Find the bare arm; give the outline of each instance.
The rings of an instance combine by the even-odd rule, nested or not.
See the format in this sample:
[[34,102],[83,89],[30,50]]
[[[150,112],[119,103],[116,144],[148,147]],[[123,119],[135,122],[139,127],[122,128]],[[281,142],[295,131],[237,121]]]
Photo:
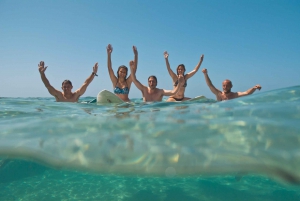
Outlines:
[[178,78],[177,75],[174,73],[170,67],[169,60],[168,62],[168,57],[169,55],[167,51],[165,51],[164,54],[166,64],[167,68],[168,71],[174,83]]
[[219,93],[223,93],[221,91],[216,88],[215,88],[210,79],[207,73],[207,69],[203,69],[202,71],[204,74],[206,82],[212,93],[214,93],[217,97]]
[[255,85],[255,86],[251,88],[244,92],[237,92],[238,97],[249,95],[255,92],[257,88],[259,91],[261,88],[261,86],[259,85]]
[[46,78],[45,73],[46,70],[48,66],[44,67],[44,61],[40,61],[40,63],[38,65],[39,70],[41,77],[42,80],[45,86],[48,90],[49,93],[53,96],[57,97],[61,92],[57,90],[52,86],[50,84],[49,80]]
[[182,75],[180,75],[178,76],[179,84],[172,90],[164,90],[163,88],[163,96],[171,96],[176,94],[179,90],[182,85],[183,85],[184,79]]
[[112,70],[111,54],[113,50],[112,46],[111,45],[110,43],[107,47],[107,56],[108,54],[107,60],[107,64],[109,73],[113,86],[114,87],[115,87],[115,83],[116,85],[118,79],[117,78],[114,73],[113,68]]
[[130,64],[131,74],[132,80],[138,89],[142,91],[146,89],[147,91],[147,87],[143,85],[136,79],[135,70],[135,66],[134,61],[130,61],[129,66]]
[[194,75],[199,69],[203,61],[204,57],[203,53],[200,58],[200,60],[194,69],[195,70],[193,70],[190,72],[186,74],[185,79],[188,79]]
[[92,74],[88,77],[81,87],[77,90],[76,91],[75,93],[79,96],[83,95],[85,92],[88,86],[93,80],[95,76],[99,76],[97,74],[98,67],[98,63],[94,63],[96,64],[94,65]]
[[[134,68],[135,74],[137,69],[138,63],[138,52],[136,46],[133,46],[134,58]],[[128,81],[131,82],[133,81],[131,74],[128,76]]]

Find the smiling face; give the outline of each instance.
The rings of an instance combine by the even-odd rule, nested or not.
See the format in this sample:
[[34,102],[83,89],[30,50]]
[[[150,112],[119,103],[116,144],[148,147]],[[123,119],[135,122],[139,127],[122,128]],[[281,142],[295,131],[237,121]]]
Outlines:
[[118,70],[118,74],[117,72],[118,78],[122,78],[126,79],[127,74],[128,70],[127,67],[123,66],[120,66]]
[[68,94],[71,93],[73,87],[71,81],[67,80],[65,80],[62,84],[62,89],[64,93],[64,94]]
[[185,66],[182,64],[180,64],[177,68],[177,75],[184,75],[185,70]]
[[150,89],[155,89],[157,85],[157,80],[155,76],[150,76],[148,79],[148,85]]
[[224,80],[222,84],[223,92],[226,93],[226,94],[231,92],[232,84],[233,83],[229,80]]

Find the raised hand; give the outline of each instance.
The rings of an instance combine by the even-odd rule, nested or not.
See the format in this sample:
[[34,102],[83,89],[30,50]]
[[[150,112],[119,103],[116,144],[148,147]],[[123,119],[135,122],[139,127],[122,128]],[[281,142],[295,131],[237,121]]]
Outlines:
[[138,52],[136,46],[133,46],[133,51],[135,55],[139,53]]
[[97,74],[98,68],[98,62],[94,64],[96,65],[93,66],[93,73]]
[[112,48],[111,44],[107,44],[109,45],[106,47],[108,55],[109,54],[111,54],[113,50],[113,46]]
[[201,63],[202,62],[204,58],[204,54],[202,54],[200,58]]
[[260,90],[261,90],[262,87],[259,85],[255,85],[254,88]]
[[40,73],[44,73],[46,70],[48,66],[45,67],[44,65],[44,61],[40,61],[40,63],[38,65],[39,71]]
[[130,69],[131,69],[131,73],[135,73],[135,63],[132,59],[129,63]]
[[178,75],[178,80],[181,85],[184,83],[184,77],[182,75]]
[[207,69],[203,68],[205,69],[202,69],[202,72],[205,74],[207,74]]
[[169,52],[165,51],[164,54],[165,59],[168,59],[169,54],[167,53]]

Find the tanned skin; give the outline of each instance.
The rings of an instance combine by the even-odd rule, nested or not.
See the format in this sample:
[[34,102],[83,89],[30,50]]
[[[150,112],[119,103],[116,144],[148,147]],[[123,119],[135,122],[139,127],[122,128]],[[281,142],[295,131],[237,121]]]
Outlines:
[[98,67],[98,63],[95,63],[92,73],[86,80],[81,87],[74,92],[72,92],[72,90],[73,86],[69,83],[67,82],[63,82],[62,87],[62,91],[60,91],[54,88],[50,83],[46,77],[45,72],[48,66],[45,67],[44,61],[40,61],[39,65],[38,63],[38,67],[40,74],[41,78],[45,86],[48,90],[51,95],[54,96],[57,102],[78,102],[79,97],[83,95],[85,92],[87,88],[97,74]]
[[[169,54],[166,50],[164,53],[165,62],[166,62],[167,69],[172,79],[174,88],[176,88],[175,83],[177,82],[178,78],[179,75],[183,76],[185,81],[183,82],[185,82],[194,75],[196,74],[196,73],[199,69],[203,61],[204,57],[204,55],[202,54],[198,63],[192,71],[186,74],[183,73],[185,73],[185,69],[184,67],[179,65],[177,68],[177,74],[174,73],[171,68],[168,60]],[[186,87],[184,87],[182,86],[176,94],[169,97],[170,98],[166,101],[177,101],[174,99],[182,99],[182,101],[188,100],[191,98],[185,97],[184,93]]]
[[148,87],[142,84],[136,79],[135,70],[135,63],[134,61],[130,61],[129,66],[130,64],[131,73],[133,80],[134,83],[138,89],[142,92],[143,100],[145,102],[151,102],[158,101],[162,101],[163,96],[169,96],[174,95],[178,92],[180,88],[183,84],[184,80],[183,76],[180,75],[178,78],[179,82],[177,86],[172,90],[170,90],[160,89],[156,87],[157,85],[157,80],[153,77],[150,76],[148,80]]
[[256,85],[253,87],[244,92],[231,92],[231,89],[233,86],[231,81],[227,79],[223,81],[222,86],[223,91],[218,90],[220,89],[215,88],[210,79],[208,75],[207,69],[203,69],[202,71],[204,75],[206,82],[211,91],[215,94],[218,101],[228,100],[244,96],[249,95],[253,93],[258,89],[259,91],[262,87],[260,85]]
[[[124,65],[124,68],[121,67],[118,71],[117,74],[117,76],[115,75],[112,67],[111,57],[112,51],[113,53],[113,48],[111,44],[108,44],[107,49],[107,61],[108,71],[114,88],[117,86],[121,88],[122,89],[126,87],[128,87],[130,91],[130,89],[133,79],[132,81],[132,76],[130,75],[126,78],[128,71],[127,73],[127,69]],[[136,46],[133,46],[132,49],[133,49],[135,66],[135,72],[137,68],[138,58],[138,52]],[[123,100],[123,101],[128,102],[130,101],[128,95],[129,94],[116,94],[117,96]]]

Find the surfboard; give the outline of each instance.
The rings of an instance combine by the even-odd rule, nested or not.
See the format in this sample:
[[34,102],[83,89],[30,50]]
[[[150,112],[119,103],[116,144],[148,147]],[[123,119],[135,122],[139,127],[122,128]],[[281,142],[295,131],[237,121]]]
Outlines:
[[195,97],[185,101],[174,101],[177,102],[187,102],[196,101],[208,99],[204,96],[197,96]]
[[98,93],[97,98],[97,103],[105,104],[110,103],[118,104],[125,103],[125,102],[113,93],[107,90],[102,90],[102,91]]
[[195,96],[197,97],[187,100],[188,101],[198,101],[196,100],[208,99],[204,96]]

